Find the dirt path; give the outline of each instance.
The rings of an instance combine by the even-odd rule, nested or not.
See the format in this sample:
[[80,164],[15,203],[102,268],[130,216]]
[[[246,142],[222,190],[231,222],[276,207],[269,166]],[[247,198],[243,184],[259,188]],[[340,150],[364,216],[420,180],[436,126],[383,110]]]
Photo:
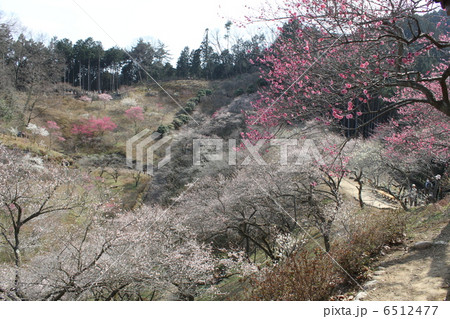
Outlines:
[[359,293],[357,299],[361,300],[376,301],[440,301],[445,300],[447,295],[450,291],[450,220],[445,223],[440,225],[433,230],[427,231],[418,235],[414,242],[408,243],[407,249],[399,249],[385,256],[378,264],[371,281],[367,282],[364,286],[365,291]]
[[[407,246],[391,251],[383,257],[377,263],[369,281],[363,285],[364,290],[359,292],[356,297],[357,300],[378,301],[439,301],[450,298],[450,214],[448,210],[443,222],[436,224],[430,224],[428,228],[421,229],[414,232],[414,240],[407,241]],[[396,204],[384,198],[373,189],[364,186],[362,196],[365,205],[383,209],[399,208]],[[341,190],[343,194],[358,199],[357,183],[352,180],[344,179],[341,184]]]
[[[366,205],[378,208],[385,209],[394,209],[400,207],[394,203],[392,203],[385,199],[381,198],[381,195],[377,194],[377,191],[364,185],[362,193],[362,199]],[[358,192],[357,183],[352,180],[348,179],[343,179],[340,186],[341,191],[345,194],[354,198],[358,201]]]

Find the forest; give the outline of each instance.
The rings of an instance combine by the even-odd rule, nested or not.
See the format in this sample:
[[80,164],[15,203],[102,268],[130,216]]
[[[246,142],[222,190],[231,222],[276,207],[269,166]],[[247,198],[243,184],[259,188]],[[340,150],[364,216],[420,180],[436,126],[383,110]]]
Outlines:
[[[206,29],[198,49],[184,48],[172,66],[171,55],[164,43],[139,40],[128,50],[116,47],[107,48],[91,37],[73,42],[67,38],[39,41],[17,30],[15,22],[0,14],[0,300],[365,300],[372,300],[368,286],[378,262],[389,253],[407,250],[425,234],[444,233],[450,220],[450,18],[435,1],[389,0],[284,0],[275,9],[249,13],[247,24],[273,20],[276,37],[271,42],[263,32],[245,39],[233,36],[234,22],[227,22],[221,32]],[[450,290],[442,285],[449,275],[445,272],[435,279],[438,300],[450,299]]]

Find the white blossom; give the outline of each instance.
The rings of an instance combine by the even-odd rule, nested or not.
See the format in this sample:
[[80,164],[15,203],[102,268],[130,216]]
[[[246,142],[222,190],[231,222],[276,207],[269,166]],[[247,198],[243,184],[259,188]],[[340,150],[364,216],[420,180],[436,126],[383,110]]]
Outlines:
[[35,124],[31,123],[29,123],[26,128],[28,130],[34,135],[39,135],[44,136],[44,137],[49,135],[49,133],[44,127],[40,127]]
[[125,106],[129,107],[136,106],[137,104],[136,100],[132,98],[124,98],[121,102],[122,105]]

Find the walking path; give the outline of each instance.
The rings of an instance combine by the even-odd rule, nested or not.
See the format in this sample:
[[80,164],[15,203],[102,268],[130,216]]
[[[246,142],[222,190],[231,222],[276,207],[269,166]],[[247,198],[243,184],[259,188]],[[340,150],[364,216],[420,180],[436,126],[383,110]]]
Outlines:
[[[380,301],[438,301],[450,299],[450,214],[448,207],[446,211],[442,211],[444,217],[442,222],[437,225],[432,223],[426,228],[418,230],[414,233],[414,239],[409,241],[406,246],[390,252],[375,265],[376,269],[372,274],[371,279],[363,285],[365,290],[358,293],[355,300]],[[382,194],[374,189],[364,186],[362,196],[364,203],[369,206],[384,209],[392,209],[399,208],[398,204],[385,198],[387,194]],[[341,192],[358,200],[357,182],[349,179],[344,179],[341,184]],[[443,208],[436,204],[433,209],[439,210]]]
[[[362,193],[362,197],[365,204],[374,207],[384,209],[392,209],[399,208],[399,205],[394,202],[389,201],[385,198],[383,198],[381,193],[378,191],[365,185],[364,184]],[[354,181],[349,179],[343,179],[341,182],[340,188],[343,193],[354,198],[358,201],[358,187],[357,189],[358,184]]]
[[448,222],[439,229],[437,234],[433,231],[423,233],[420,237],[424,240],[409,243],[407,250],[397,250],[387,255],[380,261],[377,269],[373,274],[373,279],[365,284],[366,292],[360,292],[357,299],[361,300],[376,301],[436,301],[449,300],[450,294],[450,222]]

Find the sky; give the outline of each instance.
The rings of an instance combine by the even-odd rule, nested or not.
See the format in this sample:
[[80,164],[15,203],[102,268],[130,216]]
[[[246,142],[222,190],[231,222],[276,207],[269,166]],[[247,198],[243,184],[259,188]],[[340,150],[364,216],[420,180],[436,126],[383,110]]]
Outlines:
[[[59,39],[68,38],[74,42],[91,37],[97,41],[101,41],[105,49],[116,45],[122,48],[130,48],[141,38],[154,44],[158,39],[166,45],[172,57],[171,63],[175,62],[181,51],[186,45],[193,49],[199,48],[207,27],[213,32],[217,30],[225,31],[224,25],[229,20],[242,20],[244,16],[250,12],[245,6],[255,8],[261,6],[264,0],[126,0],[119,1],[111,0],[1,0],[0,9],[7,17],[13,16],[36,37],[43,34],[47,40],[56,35]],[[234,32],[244,37],[253,32],[235,27]]]

